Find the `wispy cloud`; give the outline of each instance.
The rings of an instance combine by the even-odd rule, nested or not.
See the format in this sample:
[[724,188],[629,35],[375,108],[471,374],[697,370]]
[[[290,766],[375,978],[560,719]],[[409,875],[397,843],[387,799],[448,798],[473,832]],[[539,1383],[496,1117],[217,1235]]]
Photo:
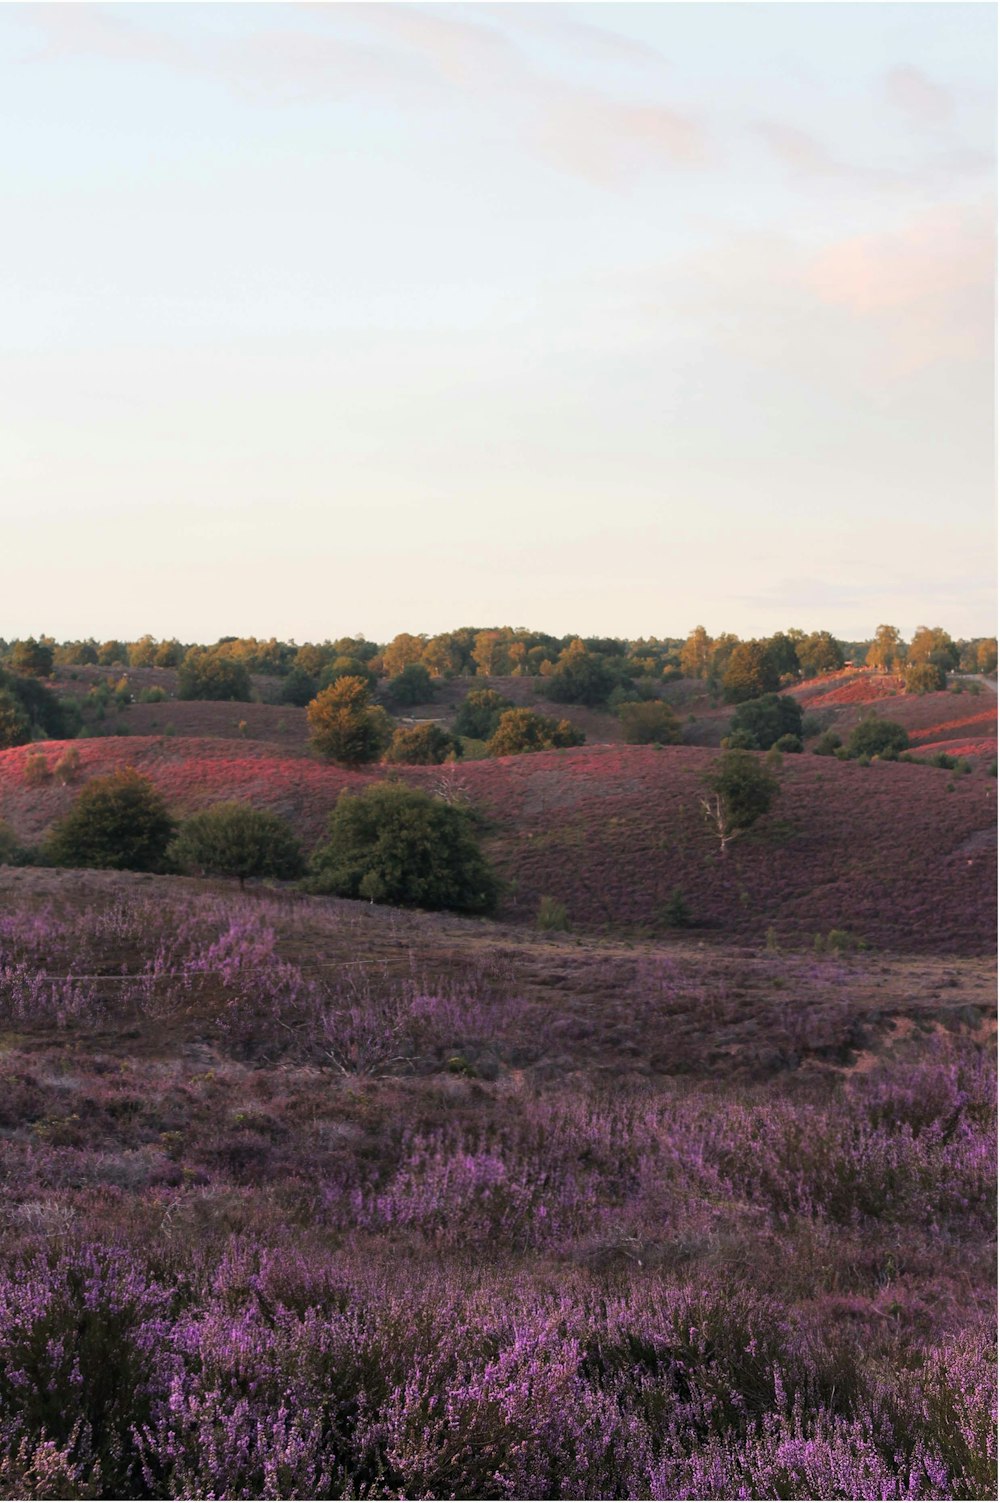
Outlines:
[[884,78],[884,95],[887,101],[910,118],[923,124],[937,125],[950,119],[954,112],[954,100],[949,92],[929,79],[924,73],[913,67],[899,67],[889,71]]
[[[202,28],[185,47],[158,29],[156,6],[143,10],[137,22],[114,8],[90,5],[24,7],[23,16],[45,36],[39,60],[86,55],[124,62],[148,62],[218,79],[240,95],[281,104],[305,98],[373,98],[391,108],[439,107],[443,99],[500,112],[521,147],[567,172],[601,185],[615,185],[642,171],[706,165],[712,156],[705,126],[663,97],[665,84],[656,51],[590,25],[554,15],[533,19],[521,7],[427,8],[411,4],[260,7],[261,22],[239,35]],[[516,35],[539,27],[597,55],[647,67],[647,87],[629,99],[542,69],[529,58]],[[648,87],[648,64],[657,63],[656,87]]]

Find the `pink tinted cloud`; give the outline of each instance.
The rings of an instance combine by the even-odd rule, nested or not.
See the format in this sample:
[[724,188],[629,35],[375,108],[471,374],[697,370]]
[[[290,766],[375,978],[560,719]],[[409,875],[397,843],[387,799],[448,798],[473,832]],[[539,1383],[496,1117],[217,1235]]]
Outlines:
[[884,93],[888,102],[919,123],[936,124],[946,121],[954,113],[954,102],[949,92],[933,82],[921,71],[912,67],[899,67],[888,72],[884,81]]

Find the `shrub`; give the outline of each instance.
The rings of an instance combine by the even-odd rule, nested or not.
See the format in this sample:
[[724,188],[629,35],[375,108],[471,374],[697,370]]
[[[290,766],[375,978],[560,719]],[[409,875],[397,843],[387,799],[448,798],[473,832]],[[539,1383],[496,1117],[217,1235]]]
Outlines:
[[884,760],[893,760],[908,747],[909,741],[905,728],[896,722],[873,715],[862,720],[853,730],[847,744],[847,755],[857,758],[877,756]]
[[349,766],[358,766],[378,760],[392,740],[393,725],[385,711],[370,703],[370,690],[366,681],[359,677],[343,677],[317,695],[307,708],[307,717],[311,733],[310,744],[322,757]]
[[798,735],[787,733],[777,739],[770,750],[780,753],[801,753],[803,749],[802,739]]
[[510,709],[501,715],[497,729],[488,742],[488,754],[495,757],[581,745],[585,739],[584,733],[577,731],[568,720],[558,721],[526,709]]
[[23,776],[25,784],[30,787],[37,787],[48,783],[52,777],[52,773],[45,755],[42,751],[32,751],[27,756],[24,763]]
[[738,732],[751,739],[738,743],[748,749],[767,750],[785,735],[801,738],[803,731],[803,712],[797,701],[790,696],[771,693],[740,703],[731,720],[730,746],[737,745],[733,738]]
[[703,777],[709,795],[701,800],[702,811],[720,844],[720,850],[723,855],[731,841],[751,828],[771,807],[780,789],[778,779],[757,760],[753,753],[739,750],[730,750],[717,760]]
[[834,755],[842,746],[841,738],[832,730],[822,734],[813,749],[813,754],[824,756]]
[[663,910],[663,920],[669,927],[689,927],[691,923],[691,915],[689,907],[679,886],[675,886]]
[[252,691],[249,671],[243,663],[216,650],[193,647],[187,652],[179,669],[178,682],[178,697],[182,700],[223,701],[251,701]]
[[412,663],[407,666],[387,684],[387,693],[393,703],[407,706],[427,703],[434,698],[434,686],[429,672],[422,664]]
[[168,860],[183,870],[208,875],[238,877],[241,888],[248,877],[296,878],[302,875],[304,864],[300,845],[287,823],[272,812],[255,809],[247,804],[233,801],[217,804],[185,820],[167,851]]
[[28,861],[30,853],[21,843],[8,823],[0,818],[0,865],[20,866]]
[[539,902],[535,922],[536,928],[543,931],[565,931],[569,930],[568,914],[566,905],[551,896],[541,896]]
[[623,702],[619,709],[619,716],[626,743],[635,745],[648,744],[678,744],[681,740],[681,725],[674,711],[661,700]]
[[386,761],[393,764],[430,765],[441,764],[450,757],[461,757],[463,753],[462,742],[436,724],[397,728],[386,756]]
[[501,715],[505,710],[513,708],[513,703],[494,689],[472,690],[462,702],[457,711],[452,728],[456,735],[478,741],[487,742],[497,730]]
[[157,703],[166,701],[168,697],[166,690],[160,686],[154,686],[141,689],[137,696],[137,702],[142,703]]
[[78,749],[73,746],[68,746],[57,759],[53,768],[53,772],[60,782],[66,785],[75,780],[79,774],[80,766],[80,755]]
[[328,838],[314,853],[308,885],[310,891],[391,904],[472,913],[490,913],[496,906],[500,885],[481,853],[470,813],[460,806],[446,803],[401,783],[387,782],[372,785],[357,795],[344,791],[330,816]]
[[120,869],[155,870],[161,867],[174,827],[162,798],[149,779],[142,776],[131,766],[111,775],[95,779],[84,787],[70,812],[56,823],[45,845],[46,858],[54,865]]

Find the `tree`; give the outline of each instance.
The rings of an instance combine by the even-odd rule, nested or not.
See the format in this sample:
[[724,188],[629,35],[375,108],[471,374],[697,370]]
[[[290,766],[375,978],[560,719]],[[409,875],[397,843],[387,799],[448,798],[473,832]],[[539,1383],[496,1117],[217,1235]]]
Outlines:
[[128,660],[128,649],[125,643],[112,638],[99,646],[97,653],[97,661],[102,666],[127,666]]
[[708,675],[711,658],[712,644],[706,629],[699,624],[690,632],[680,652],[680,666],[685,676],[692,678],[703,679]]
[[816,631],[803,638],[797,645],[797,655],[800,668],[805,677],[814,677],[825,673],[837,671],[844,666],[844,652],[840,643],[827,631]]
[[160,668],[178,668],[183,661],[186,649],[176,638],[168,640],[161,641],[157,648],[154,659],[154,666]]
[[425,637],[400,632],[387,646],[382,655],[384,673],[390,677],[394,677],[412,664],[419,663],[427,644]]
[[910,644],[907,661],[910,666],[929,663],[939,668],[944,675],[958,667],[960,655],[959,650],[949,634],[940,627],[929,628],[919,625]]
[[215,649],[192,647],[186,654],[180,667],[178,679],[178,697],[182,700],[250,702],[252,695],[250,675],[245,664]]
[[393,724],[384,710],[371,704],[368,684],[361,677],[343,677],[321,692],[307,707],[307,718],[311,733],[311,745],[322,757],[350,766],[357,766],[376,761],[390,744],[393,731]]
[[792,696],[772,693],[740,703],[730,722],[732,736],[740,735],[740,745],[748,749],[769,750],[782,736],[791,735],[801,739],[803,722],[802,708]]
[[720,845],[720,853],[724,856],[729,844],[752,827],[772,807],[781,787],[776,777],[759,762],[753,751],[729,750],[714,762],[703,778],[708,794],[700,800],[702,811]]
[[318,692],[318,684],[316,679],[300,666],[293,666],[282,682],[280,696],[281,702],[299,707],[306,707]]
[[904,677],[904,691],[908,694],[915,694],[919,695],[944,689],[948,683],[945,671],[931,660],[914,663],[907,667]]
[[884,673],[888,673],[904,660],[906,648],[899,631],[896,627],[884,624],[879,626],[866,656],[866,665]]
[[676,715],[668,705],[659,700],[627,701],[621,704],[618,711],[626,743],[635,745],[646,744],[679,744],[682,738],[681,725]]
[[779,685],[780,675],[768,642],[755,639],[737,644],[733,649],[722,677],[723,694],[728,703],[738,703],[776,691]]
[[982,640],[978,643],[976,657],[976,665],[979,672],[985,674],[989,674],[997,671],[998,657],[998,648],[997,637]]
[[446,761],[449,757],[458,758],[462,755],[462,742],[435,723],[396,729],[385,759],[388,763],[412,765],[437,765]]
[[[22,677],[0,670],[0,692],[8,697],[3,701],[8,707],[5,719],[9,734],[14,721],[26,716],[29,727],[29,735],[7,744],[19,744],[35,735],[50,739],[68,738],[75,734],[80,722],[79,711],[74,700],[59,701],[54,693],[35,677]],[[11,709],[11,699],[20,706],[21,716],[17,716]]]
[[469,913],[488,913],[494,910],[501,888],[479,847],[470,812],[400,783],[384,782],[371,785],[358,795],[344,791],[329,818],[328,839],[314,852],[308,886],[313,892],[428,909],[446,909]]
[[804,635],[797,629],[791,629],[787,632],[779,632],[766,639],[767,653],[774,671],[778,676],[779,684],[782,679],[799,677],[800,670],[798,646]]
[[486,741],[496,732],[502,712],[513,707],[513,703],[497,691],[491,689],[471,690],[459,707],[453,723],[453,730],[456,735]]
[[8,688],[0,686],[0,750],[26,744],[30,741],[32,729],[30,717],[18,696]]
[[38,641],[34,637],[14,642],[9,659],[10,667],[15,674],[40,678],[48,677],[52,673],[54,658],[54,649],[48,642]]
[[884,760],[895,760],[909,745],[908,734],[903,726],[891,720],[872,715],[862,720],[853,730],[847,742],[847,754],[853,758],[863,756],[880,758]]
[[378,676],[366,662],[360,658],[338,655],[320,671],[319,686],[321,690],[329,687],[340,679],[346,677],[361,678],[373,691],[377,684]]
[[585,740],[584,734],[576,730],[568,720],[558,721],[526,709],[510,709],[501,714],[496,731],[487,744],[487,754],[495,757],[581,745]]
[[45,846],[46,860],[59,866],[146,870],[158,870],[162,865],[174,826],[162,797],[149,779],[141,775],[131,766],[115,773],[93,780],[84,787],[68,814],[55,824]]
[[611,692],[621,680],[622,675],[611,667],[605,658],[588,650],[578,638],[560,654],[554,673],[549,677],[545,692],[546,697],[557,702],[595,706],[605,704]]
[[295,878],[303,874],[304,864],[300,845],[287,823],[272,812],[253,808],[247,804],[233,801],[220,803],[194,815],[183,822],[167,851],[167,860],[183,870],[204,874],[238,878],[242,888],[247,877]]
[[427,703],[434,698],[434,687],[428,669],[421,663],[411,663],[390,681],[387,687],[388,696],[396,704],[408,706]]

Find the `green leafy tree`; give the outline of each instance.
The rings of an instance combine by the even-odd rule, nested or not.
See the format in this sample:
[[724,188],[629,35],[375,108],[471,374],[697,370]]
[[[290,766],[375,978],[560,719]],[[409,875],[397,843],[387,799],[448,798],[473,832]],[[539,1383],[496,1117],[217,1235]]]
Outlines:
[[779,632],[766,639],[767,650],[774,671],[778,674],[779,682],[783,679],[797,679],[800,672],[798,646],[805,635],[797,629],[791,629],[786,632]]
[[959,649],[949,634],[940,627],[918,626],[910,645],[907,660],[909,665],[914,666],[929,663],[939,668],[944,675],[958,667],[960,656]]
[[781,676],[768,642],[763,640],[751,640],[738,643],[732,650],[722,677],[723,695],[727,702],[737,704],[776,691],[779,686]]
[[329,687],[340,679],[349,677],[362,679],[373,691],[378,681],[378,677],[367,661],[356,657],[338,655],[321,670],[319,677],[319,689],[322,690]]
[[899,666],[905,660],[906,646],[898,629],[894,626],[882,624],[878,627],[875,637],[868,650],[865,661],[868,666],[882,673],[889,673]]
[[839,671],[844,665],[845,659],[842,645],[827,631],[816,631],[806,636],[798,642],[796,650],[800,669],[805,677],[815,677],[825,673]]
[[430,724],[396,729],[385,759],[390,764],[421,765],[435,765],[443,763],[449,758],[461,758],[463,749],[461,741],[436,724]]
[[907,749],[909,744],[908,733],[902,725],[885,718],[872,715],[862,720],[852,731],[847,743],[848,757],[878,757],[884,760],[895,760],[901,752]]
[[45,856],[50,863],[59,866],[146,870],[156,870],[161,867],[175,827],[163,799],[150,780],[130,766],[109,776],[94,779],[84,787],[68,814],[55,824],[45,846]]
[[626,743],[635,745],[648,744],[679,744],[682,738],[681,724],[673,710],[661,700],[623,702],[619,707],[618,713]]
[[703,778],[707,793],[700,801],[703,814],[720,846],[720,852],[724,855],[732,841],[748,831],[762,816],[769,812],[780,790],[778,779],[760,761],[753,752],[742,750],[729,750],[713,763]]
[[801,738],[803,723],[803,709],[792,696],[771,693],[740,704],[730,722],[731,732],[730,745],[734,745],[733,736],[740,735],[739,745],[747,749],[768,750],[783,736],[790,735]]
[[220,803],[196,814],[182,822],[167,851],[167,861],[185,871],[238,878],[241,888],[250,876],[289,879],[300,877],[305,869],[301,848],[289,825],[272,812],[253,808],[245,803],[233,801]]
[[370,688],[363,678],[345,676],[320,692],[307,708],[307,718],[311,734],[311,746],[324,758],[350,766],[358,766],[378,760],[391,742],[393,731],[392,722],[384,710],[371,704]]
[[45,641],[38,641],[34,637],[14,642],[10,654],[9,661],[11,669],[17,675],[45,678],[51,675],[54,661],[54,647]]
[[434,698],[434,686],[427,668],[422,663],[411,663],[390,681],[387,687],[388,696],[394,704],[409,706],[417,704],[426,704]]
[[496,757],[582,745],[585,740],[584,734],[574,728],[568,720],[557,721],[527,709],[511,709],[502,713],[496,731],[487,744],[488,755]]
[[26,744],[31,740],[32,728],[31,719],[19,697],[8,688],[0,686],[0,750]]
[[578,638],[561,653],[553,673],[548,677],[545,694],[548,699],[558,702],[594,706],[606,704],[610,694],[623,678],[621,672],[616,672],[605,657],[588,650]]
[[471,690],[460,705],[453,722],[454,734],[477,740],[488,741],[498,727],[501,715],[505,710],[513,708],[513,703],[497,691],[491,689]]
[[299,707],[306,707],[316,695],[319,687],[316,679],[300,666],[293,666],[282,682],[280,696],[281,702]]
[[904,676],[904,689],[906,693],[920,695],[944,689],[947,685],[946,672],[933,661],[928,660],[914,663],[907,667]]
[[218,650],[194,647],[186,653],[180,668],[178,679],[178,697],[183,700],[249,702],[253,696],[249,670],[244,663]]
[[157,647],[155,639],[149,633],[128,645],[128,663],[130,667],[141,668],[154,666]]
[[[37,736],[49,739],[66,739],[75,735],[80,723],[80,716],[75,701],[61,701],[38,678],[18,676],[0,669],[0,693],[7,695],[8,713],[6,720],[9,734],[12,723],[10,716],[10,700],[16,701],[29,726],[29,735],[25,739]],[[21,739],[7,744],[22,744]]]
[[185,647],[176,639],[161,641],[157,647],[154,659],[154,666],[160,668],[178,668],[183,661],[185,654]]
[[396,905],[471,913],[492,913],[499,896],[499,883],[482,854],[471,814],[460,806],[443,802],[401,783],[385,782],[372,785],[357,795],[344,791],[329,818],[328,838],[314,853],[308,885],[311,891]]

